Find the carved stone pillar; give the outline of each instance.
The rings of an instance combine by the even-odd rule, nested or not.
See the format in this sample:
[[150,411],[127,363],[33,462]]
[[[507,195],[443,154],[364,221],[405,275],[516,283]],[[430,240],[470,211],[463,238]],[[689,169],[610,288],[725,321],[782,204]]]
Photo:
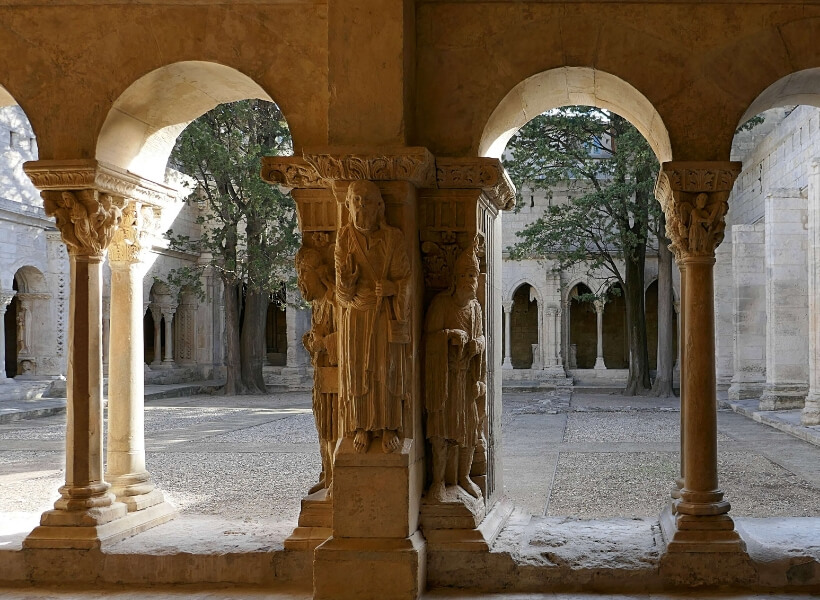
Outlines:
[[162,317],[164,318],[165,330],[165,344],[163,362],[165,366],[173,366],[174,362],[174,352],[173,348],[174,330],[173,328],[174,318],[177,308],[176,306],[166,306],[162,308]]
[[685,295],[683,333],[686,349],[683,358],[682,384],[685,388],[683,434],[684,485],[674,519],[662,519],[669,552],[742,552],[746,549],[728,514],[730,507],[718,485],[717,458],[717,420],[714,319],[713,268],[715,261],[715,248],[723,239],[728,196],[734,181],[740,171],[740,162],[702,163],[664,162],[658,181],[656,195],[661,201],[667,219],[667,236],[672,242],[672,249],[685,269],[682,273],[682,291]]
[[160,209],[130,199],[123,210],[123,222],[115,234],[109,252],[109,264],[111,272],[111,336],[118,342],[109,346],[108,433],[106,478],[112,485],[111,491],[128,507],[129,512],[144,511],[143,518],[159,523],[171,519],[175,510],[164,501],[162,492],[156,489],[145,466],[144,409],[143,281],[146,255],[144,244],[148,226],[154,220],[143,218],[146,213],[153,216]]
[[5,330],[3,318],[10,303],[17,292],[14,290],[2,290],[0,293],[0,382],[4,382],[9,379],[6,374],[5,357]]
[[163,314],[161,306],[152,303],[149,306],[152,316],[154,330],[153,335],[154,344],[153,347],[153,358],[151,364],[152,367],[158,367],[162,362],[162,335],[161,331]]
[[599,370],[606,370],[603,353],[603,317],[605,306],[605,302],[600,299],[594,300],[594,308],[596,313],[597,353],[594,369]]
[[23,541],[26,548],[94,548],[123,539],[157,523],[151,520],[128,518],[127,505],[117,501],[103,478],[102,438],[103,426],[102,397],[102,260],[121,220],[125,197],[132,197],[140,184],[138,178],[116,168],[91,160],[41,161],[27,163],[23,168],[42,193],[46,213],[55,217],[57,226],[69,251],[71,284],[68,341],[66,454],[66,484],[60,488],[61,498],[55,502],[55,508],[43,514],[40,525]]
[[820,425],[820,159],[816,159],[812,162],[808,182],[808,253],[809,341],[809,374],[810,386],[801,415],[801,423],[807,426]]
[[513,302],[511,301],[502,303],[504,317],[504,355],[502,365],[502,369],[513,369],[511,358],[511,315],[513,307]]

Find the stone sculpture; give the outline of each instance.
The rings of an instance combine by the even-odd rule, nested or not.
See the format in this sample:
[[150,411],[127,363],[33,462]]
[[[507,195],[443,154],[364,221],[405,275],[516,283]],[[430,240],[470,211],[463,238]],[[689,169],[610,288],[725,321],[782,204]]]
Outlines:
[[[486,394],[485,342],[482,310],[477,298],[479,267],[475,247],[471,246],[460,255],[455,264],[452,283],[449,289],[438,294],[432,301],[425,320],[426,347],[425,394],[425,405],[427,413],[427,437],[431,442],[433,459],[432,481],[427,498],[439,502],[444,502],[446,484],[457,484],[476,499],[481,496],[480,488],[469,478],[475,450],[481,439],[481,411],[478,406]],[[456,481],[446,481],[447,467],[450,460],[457,460]]]
[[319,439],[322,467],[319,483],[310,489],[310,494],[326,488],[328,496],[332,494],[333,455],[338,437],[338,347],[334,273],[317,249],[303,246],[296,255],[296,266],[299,288],[304,299],[312,304],[311,328],[303,337],[303,342],[310,355],[314,370],[313,411]]
[[384,202],[377,185],[368,180],[356,180],[349,185],[345,202],[350,215],[350,221],[339,230],[335,252],[336,289],[339,312],[338,320],[340,379],[339,397],[345,436],[353,436],[354,451],[362,453],[367,451],[374,436],[381,436],[383,452],[394,452],[402,448],[403,412],[406,395],[410,327],[411,269],[403,235],[400,230],[386,224]]

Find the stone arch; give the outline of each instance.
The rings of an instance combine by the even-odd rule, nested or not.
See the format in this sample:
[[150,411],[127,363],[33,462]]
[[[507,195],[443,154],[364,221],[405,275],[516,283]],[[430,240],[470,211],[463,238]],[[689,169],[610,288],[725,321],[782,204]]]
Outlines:
[[820,67],[801,70],[782,77],[763,90],[748,107],[738,123],[738,127],[758,114],[776,107],[802,104],[820,107]]
[[672,161],[672,149],[669,134],[659,113],[642,93],[625,80],[606,72],[586,67],[561,67],[536,74],[517,84],[502,100],[493,112],[486,124],[480,140],[478,152],[480,156],[500,157],[510,138],[525,124],[540,114],[557,107],[575,105],[588,105],[610,110],[629,120],[648,141],[660,162]]
[[514,369],[524,369],[543,368],[540,358],[540,354],[537,350],[541,343],[541,317],[540,313],[543,305],[537,288],[525,280],[511,288],[510,300],[512,304],[510,333],[510,358]]
[[20,375],[35,375],[46,367],[43,360],[55,346],[54,333],[55,329],[52,322],[51,295],[43,272],[37,267],[27,264],[17,268],[14,274],[12,288],[17,292],[5,312],[3,325],[5,342],[5,371],[7,376],[12,377]]
[[540,303],[542,302],[542,295],[540,290],[527,278],[521,278],[512,285],[507,288],[502,297],[502,302],[511,302],[514,295],[522,285],[529,285],[536,295],[536,301]]
[[142,76],[125,89],[111,107],[99,133],[96,149],[96,158],[155,181],[163,181],[167,160],[178,136],[190,122],[220,104],[253,98],[274,102],[273,98],[257,83],[247,75],[231,67],[214,62],[196,61],[182,61],[161,67]]

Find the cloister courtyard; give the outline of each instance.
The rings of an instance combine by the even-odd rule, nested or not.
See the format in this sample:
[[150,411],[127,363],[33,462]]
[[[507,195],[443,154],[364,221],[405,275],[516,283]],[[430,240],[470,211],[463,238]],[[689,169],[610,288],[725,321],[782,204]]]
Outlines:
[[[617,556],[626,570],[657,559],[658,516],[679,469],[679,399],[627,398],[615,393],[575,393],[567,391],[506,392],[503,397],[503,479],[507,497],[516,507],[493,547],[577,568]],[[259,553],[282,548],[283,542],[297,524],[301,498],[318,479],[320,464],[309,393],[286,392],[257,396],[198,395],[179,398],[149,399],[145,405],[147,462],[157,484],[180,512],[175,520],[109,547],[108,554]],[[753,554],[758,534],[784,549],[800,547],[820,559],[820,448],[725,409],[718,412],[719,468],[722,486]],[[64,414],[0,423],[0,549],[15,549],[53,503],[64,480]],[[6,590],[6,597],[33,598],[27,590]],[[778,517],[816,517],[791,521],[785,530]],[[70,589],[52,597],[71,599]],[[160,570],[152,583],[162,583]]]

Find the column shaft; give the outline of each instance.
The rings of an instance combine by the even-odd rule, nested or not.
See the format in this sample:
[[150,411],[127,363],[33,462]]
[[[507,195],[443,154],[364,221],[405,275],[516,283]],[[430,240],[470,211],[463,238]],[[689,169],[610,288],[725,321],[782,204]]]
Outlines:
[[156,310],[152,310],[152,314],[154,327],[154,344],[153,348],[154,352],[151,365],[159,365],[162,361],[161,323],[162,315],[160,311]]
[[511,318],[512,306],[505,306],[503,307],[504,315],[504,325],[505,329],[504,348],[504,359],[502,364],[502,368],[507,369],[512,369],[511,356]]
[[174,311],[168,311],[163,313],[165,321],[165,353],[163,362],[174,362],[173,351],[173,327]]
[[606,369],[603,353],[603,316],[604,306],[602,302],[597,301],[595,302],[596,322],[597,346],[596,361],[594,367],[596,369],[602,370]]
[[810,387],[801,416],[801,423],[807,426],[820,425],[820,299],[818,295],[820,291],[820,158],[812,162],[808,185],[808,287],[809,309],[809,369]]

